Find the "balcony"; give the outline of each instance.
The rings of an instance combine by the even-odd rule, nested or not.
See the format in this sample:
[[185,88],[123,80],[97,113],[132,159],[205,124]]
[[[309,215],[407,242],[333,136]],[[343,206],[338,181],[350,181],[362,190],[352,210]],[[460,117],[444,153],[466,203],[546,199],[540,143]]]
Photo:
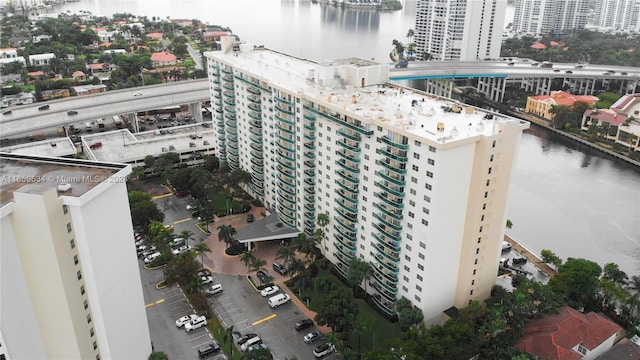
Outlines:
[[307,213],[313,213],[315,212],[315,208],[313,204],[307,203],[304,206],[305,210],[307,210]]
[[229,120],[225,121],[225,127],[235,129],[237,129],[237,125],[235,119],[233,120]]
[[353,241],[349,240],[338,234],[336,234],[334,244],[337,242],[342,245],[344,246],[351,251],[355,252],[356,250],[356,243]]
[[[315,228],[315,224],[313,219],[307,219],[309,218],[305,219],[304,224],[306,228],[311,229],[311,236],[313,236]],[[306,213],[305,216],[306,218]]]
[[[312,224],[314,224],[316,219],[315,215],[315,211],[314,213],[311,213],[305,212],[304,217],[305,218],[305,222],[309,222]],[[315,228],[315,225],[314,226]]]
[[292,107],[296,105],[295,104],[293,101],[289,101],[283,98],[276,96],[274,96],[274,99],[279,103],[281,103]]
[[253,111],[249,111],[248,114],[250,118],[255,120],[260,121],[262,120],[260,113]]
[[387,259],[382,255],[378,253],[376,253],[375,258],[377,261],[375,262],[374,267],[376,267],[381,268],[379,267],[385,268],[393,273],[397,273],[399,272],[399,268],[397,264]]
[[376,294],[377,296],[372,297],[374,304],[382,311],[390,316],[394,316],[396,313],[394,304],[392,302],[382,299],[382,297],[378,294]]
[[307,120],[312,121],[312,122],[316,120],[316,117],[314,115],[305,113],[304,115],[303,113],[303,118]]
[[340,114],[327,114],[322,112],[317,109],[307,105],[304,105],[304,109],[305,109],[315,114],[342,125],[346,126],[351,129],[363,135],[367,136],[371,136],[374,132],[373,130],[369,130],[363,127],[363,125],[358,122],[352,123],[342,118]]
[[347,240],[355,243],[357,241],[356,234],[355,232],[349,231],[340,226],[334,225],[334,229],[342,236],[347,239]]
[[402,211],[394,207],[392,207],[386,206],[378,202],[377,201],[374,205],[374,206],[383,212],[388,216],[390,216],[399,221],[403,219]]
[[344,159],[340,159],[335,161],[335,163],[343,168],[348,171],[354,173],[354,176],[359,173],[359,169],[357,163],[351,161],[347,161]]
[[250,127],[249,128],[249,132],[252,134],[256,136],[262,136],[262,132],[260,128],[257,128],[252,126]]
[[295,145],[295,140],[294,136],[284,136],[280,133],[278,133],[277,136],[280,139],[291,144]]
[[358,133],[354,131],[349,129],[342,128],[338,130],[338,134],[345,137],[350,140],[356,142],[360,142],[362,138],[361,137]]
[[374,217],[380,221],[385,225],[395,230],[400,231],[402,230],[402,226],[401,222],[389,217],[383,213],[373,213]]
[[389,146],[388,148],[381,148],[377,149],[378,153],[385,156],[389,158],[403,163],[408,161],[408,159],[406,155],[406,151],[395,150],[391,150]]
[[259,100],[260,92],[260,91],[253,87],[247,87],[247,91],[251,94],[255,95]]
[[359,153],[360,151],[360,149],[357,143],[350,143],[349,141],[345,141],[341,139],[337,141],[337,144],[340,145],[345,148],[354,152]]
[[[227,90],[232,91],[234,90],[234,86],[232,81],[228,81],[223,83],[222,87]],[[227,80],[229,79],[227,79],[223,77],[223,79]]]
[[383,255],[386,259],[390,261],[395,262],[399,261],[399,253],[391,251],[385,248],[382,244],[378,243],[376,243],[374,247],[377,251],[377,253]]
[[343,180],[336,180],[336,182],[343,190],[348,192],[350,193],[357,198],[357,195],[359,192],[357,184],[353,184],[347,183]]
[[304,133],[304,139],[308,141],[315,142],[316,138],[314,134],[310,134]]
[[407,171],[405,167],[406,166],[404,163],[400,163],[396,161],[387,159],[383,159],[385,160],[378,160],[377,159],[376,164],[381,165],[387,169],[394,172],[398,174],[405,175]]
[[400,186],[402,187],[406,184],[404,176],[391,173],[387,171],[376,171],[375,174],[390,182]]
[[373,263],[372,266],[373,272],[377,272],[380,276],[379,277],[383,279],[387,280],[395,284],[399,283],[398,282],[398,273],[395,273],[388,270],[383,266],[373,266]]
[[352,258],[355,257],[355,252],[353,251],[351,251],[341,244],[336,244],[335,247],[341,254],[348,258]]
[[[311,187],[315,186],[314,178],[310,177],[308,177],[304,179],[304,183],[309,186]],[[314,194],[316,193],[314,192],[313,192]]]
[[310,150],[314,150],[315,149],[315,145],[314,142],[305,142],[304,145],[304,147]]
[[346,263],[343,263],[342,259],[341,261],[336,264],[336,268],[335,268],[344,279],[348,279],[349,275],[349,269]]
[[259,96],[253,95],[248,95],[247,98],[249,101],[255,104],[259,105],[261,104],[261,100]]
[[336,203],[341,207],[336,209],[336,211],[342,211],[344,212],[343,217],[344,217],[351,221],[356,222],[357,220],[358,206],[350,202],[348,202],[341,198],[337,198]]
[[[310,196],[315,196],[315,191],[313,181],[311,181],[311,185],[309,186],[305,186],[304,189],[305,194],[309,195]],[[310,185],[308,184],[307,183],[307,179],[305,179],[305,184]]]
[[295,213],[296,208],[295,207],[295,203],[287,200],[287,199],[280,198],[280,202],[279,203],[281,207],[282,207],[290,213]]
[[386,182],[375,181],[374,184],[379,187],[383,190],[391,194],[396,198],[404,198],[405,194],[404,193],[404,188],[393,185]]
[[384,286],[374,279],[373,284],[372,282],[372,287],[377,290],[380,295],[382,295],[382,298],[388,301],[395,302],[397,299],[397,288],[395,292],[389,290],[393,290],[393,288],[386,286]]
[[250,146],[252,150],[252,155],[259,157],[262,157],[263,151],[262,146],[252,142],[251,141]]
[[263,160],[260,158],[251,158],[251,163],[257,166],[262,167],[263,167]]
[[357,153],[348,150],[342,149],[338,150],[336,153],[345,159],[355,163],[360,163],[360,160]]
[[357,174],[349,173],[351,172],[348,173],[341,169],[342,170],[337,170],[336,173],[344,179],[353,183],[357,184],[359,180],[358,181],[358,176]]
[[315,178],[316,174],[314,171],[308,170],[304,170],[304,174],[309,178]]
[[315,168],[315,162],[307,160],[306,159],[303,163],[305,166],[309,168],[309,170],[314,170]]
[[315,123],[313,122],[309,123],[306,123],[303,125],[304,129],[313,133],[314,131],[315,133]]
[[291,153],[295,153],[295,147],[291,144],[287,142],[283,141],[277,141],[276,144],[278,147],[282,149]]
[[249,137],[252,143],[258,145],[262,145],[262,138],[261,136],[251,135]]
[[295,225],[296,220],[295,213],[293,213],[282,206],[278,206],[278,210],[280,217],[281,220],[292,227]]
[[280,124],[276,124],[276,128],[279,130],[289,134],[295,135],[295,127],[285,126]]
[[343,199],[353,204],[357,204],[358,202],[358,197],[352,193],[344,190],[344,189],[341,188],[336,191],[340,196]]
[[228,91],[223,91],[223,95],[226,97],[230,98],[231,99],[235,99],[235,95],[233,90],[226,90]]
[[276,119],[285,124],[290,126],[295,127],[295,120],[290,118],[287,116],[286,115],[284,116],[281,115],[276,113],[275,116]]
[[387,227],[381,223],[377,223],[373,225],[381,232],[383,236],[388,237],[394,239],[399,239],[401,234],[400,231],[393,230],[392,228]]
[[282,173],[278,173],[276,176],[278,180],[282,183],[287,185],[291,188],[295,188],[295,179],[292,178],[288,176],[283,175]]
[[295,177],[295,170],[296,172],[295,164],[291,162],[281,158],[278,158],[277,161],[279,165],[291,171],[292,173],[291,177],[292,176]]
[[387,204],[400,209],[404,206],[403,205],[402,199],[399,199],[389,193],[385,192],[374,192],[375,196],[379,198],[385,202]]
[[264,179],[264,174],[263,167],[261,166],[251,165],[252,172],[252,176],[256,175],[254,176],[257,178]]

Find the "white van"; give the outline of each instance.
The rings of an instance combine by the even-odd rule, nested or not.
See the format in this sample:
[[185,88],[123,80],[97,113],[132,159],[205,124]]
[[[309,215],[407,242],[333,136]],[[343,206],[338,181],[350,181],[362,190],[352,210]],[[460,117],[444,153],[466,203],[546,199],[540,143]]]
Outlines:
[[282,293],[274,296],[268,299],[268,301],[269,305],[273,308],[275,308],[290,301],[290,296],[287,294]]
[[241,345],[241,350],[242,352],[246,352],[251,346],[262,344],[262,339],[258,336],[256,336],[246,341],[245,343]]
[[92,129],[92,124],[90,122],[86,122],[88,123],[85,123],[85,130],[88,132],[92,131],[93,127]]
[[96,122],[98,126],[98,128],[103,128],[105,127],[103,119],[97,119]]
[[218,283],[213,285],[209,289],[205,290],[205,294],[208,295],[214,295],[223,292],[223,290],[222,285]]

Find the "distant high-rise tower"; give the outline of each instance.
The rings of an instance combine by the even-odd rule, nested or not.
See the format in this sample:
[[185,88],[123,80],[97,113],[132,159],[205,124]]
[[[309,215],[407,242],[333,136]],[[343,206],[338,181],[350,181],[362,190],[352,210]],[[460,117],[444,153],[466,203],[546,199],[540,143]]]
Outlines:
[[513,24],[513,31],[520,34],[535,36],[547,35],[552,33],[558,35],[568,33],[575,30],[582,29],[586,26],[589,9],[589,0],[516,0]]
[[597,0],[595,4],[595,16],[593,25],[597,28],[605,30],[615,30],[625,32],[638,32],[640,29],[640,0]]
[[496,58],[500,56],[501,43],[507,0],[444,0],[438,1],[418,0],[415,30],[415,41],[418,54],[427,53],[435,60],[452,60],[467,61],[480,60],[486,58]]

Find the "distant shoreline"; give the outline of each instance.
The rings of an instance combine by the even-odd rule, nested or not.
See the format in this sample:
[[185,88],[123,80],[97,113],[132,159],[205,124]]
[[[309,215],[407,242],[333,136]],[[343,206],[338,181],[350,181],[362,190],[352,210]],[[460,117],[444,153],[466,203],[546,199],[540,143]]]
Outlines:
[[352,3],[347,0],[337,1],[339,0],[312,0],[313,3],[317,3],[343,7],[348,8],[359,9],[372,10],[391,11],[403,9],[401,5],[397,8],[388,7],[382,4],[380,5],[374,4],[370,4]]

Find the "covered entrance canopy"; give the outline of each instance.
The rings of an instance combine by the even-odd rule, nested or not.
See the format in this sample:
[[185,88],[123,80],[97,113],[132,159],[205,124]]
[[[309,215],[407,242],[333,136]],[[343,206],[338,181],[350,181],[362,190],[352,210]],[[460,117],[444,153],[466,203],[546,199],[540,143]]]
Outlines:
[[238,241],[243,244],[247,244],[249,250],[251,247],[251,243],[256,241],[279,240],[292,238],[297,236],[300,232],[299,230],[290,228],[279,220],[277,213],[271,213],[271,214],[237,230],[235,236]]

